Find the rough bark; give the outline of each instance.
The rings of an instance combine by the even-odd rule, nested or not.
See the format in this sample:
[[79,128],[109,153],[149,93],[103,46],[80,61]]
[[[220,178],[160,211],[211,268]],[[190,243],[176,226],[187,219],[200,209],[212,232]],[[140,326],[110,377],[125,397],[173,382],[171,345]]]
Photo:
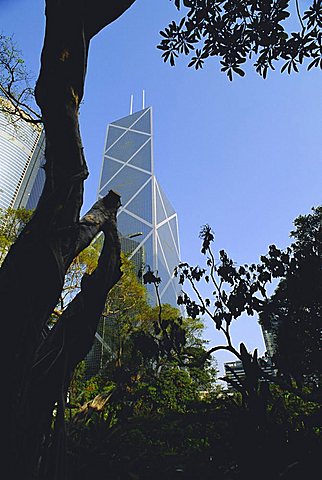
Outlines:
[[[2,355],[3,381],[6,386],[6,413],[2,426],[2,434],[6,441],[5,459],[13,479],[32,478],[49,427],[53,407],[56,403],[60,405],[72,371],[77,362],[86,355],[94,339],[95,330],[107,293],[120,277],[120,250],[116,227],[116,212],[119,205],[119,196],[111,192],[105,199],[100,201],[80,220],[80,212],[83,200],[83,185],[88,173],[83,151],[78,122],[79,106],[83,96],[90,39],[102,28],[120,16],[135,0],[110,1],[46,0],[46,30],[41,60],[41,69],[36,88],[36,100],[41,110],[46,136],[46,180],[43,193],[34,215],[8,254],[0,272],[0,297],[2,317],[1,325],[3,342]],[[41,332],[57,302],[62,288],[66,272],[73,258],[88,245],[99,231],[103,231],[105,236],[104,246],[97,269],[89,278],[85,278],[80,293],[43,342]],[[57,472],[56,478],[63,479],[63,472]]]
[[[36,353],[28,384],[24,395],[30,404],[23,403],[25,410],[19,420],[19,427],[24,426],[26,432],[31,432],[29,436],[22,436],[24,444],[21,449],[25,454],[25,464],[34,465],[38,458],[43,456],[49,443],[53,443],[54,447],[49,456],[49,462],[42,462],[41,469],[41,478],[64,478],[65,468],[63,455],[64,437],[63,412],[67,391],[74,368],[78,363],[88,352],[92,345],[100,316],[105,303],[107,294],[121,276],[120,265],[120,245],[117,233],[115,216],[119,201],[119,196],[111,192],[106,198],[97,202],[81,223],[89,222],[94,217],[100,221],[101,229],[104,233],[104,244],[96,270],[90,275],[85,275],[82,281],[81,290],[63,313],[59,321],[40,345]],[[51,417],[55,403],[58,403],[56,424],[53,435],[50,429]],[[33,429],[37,424],[38,430]],[[97,228],[93,227],[93,234]]]

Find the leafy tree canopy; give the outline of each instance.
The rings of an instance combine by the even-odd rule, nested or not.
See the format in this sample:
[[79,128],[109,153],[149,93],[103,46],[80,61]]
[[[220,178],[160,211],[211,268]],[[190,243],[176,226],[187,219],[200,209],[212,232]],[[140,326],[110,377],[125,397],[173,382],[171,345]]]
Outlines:
[[110,426],[119,421],[132,415],[161,414],[171,411],[187,411],[191,402],[200,400],[201,391],[211,395],[215,387],[216,369],[209,358],[205,361],[205,342],[202,338],[203,324],[199,319],[182,318],[178,309],[167,304],[153,307],[148,304],[146,290],[135,274],[134,264],[122,254],[122,277],[109,294],[99,328],[99,332],[110,349],[105,349],[99,373],[85,382],[80,382],[78,389],[72,384],[74,403],[75,397],[85,403],[76,417],[89,420],[96,411],[105,410]]
[[221,69],[231,81],[234,74],[245,76],[243,66],[247,60],[252,60],[255,71],[265,79],[269,70],[274,70],[277,62],[282,61],[281,71],[298,72],[300,65],[305,64],[309,70],[314,67],[322,67],[322,0],[314,0],[307,6],[305,11],[301,13],[299,1],[276,0],[175,0],[175,5],[179,8],[184,7],[185,15],[177,24],[174,20],[161,33],[162,39],[158,47],[163,51],[163,59],[173,65],[180,55],[185,55],[190,57],[189,67],[202,68],[206,60],[211,57],[217,57],[220,61]]
[[[256,264],[238,266],[227,254],[224,250],[220,250],[217,258],[211,247],[215,237],[211,229],[207,224],[201,231],[202,247],[201,252],[206,256],[206,269],[181,262],[175,271],[180,283],[190,285],[191,295],[183,290],[177,301],[184,305],[192,318],[206,314],[212,319],[216,328],[222,333],[225,340],[222,345],[217,345],[208,350],[207,354],[220,350],[227,350],[234,354],[243,364],[246,380],[241,391],[246,401],[253,405],[264,392],[261,387],[265,386],[259,379],[268,379],[300,396],[321,402],[321,331],[321,287],[322,283],[321,226],[321,207],[313,209],[312,215],[299,217],[295,222],[296,229],[292,232],[295,242],[284,251],[271,244],[267,254],[260,257],[260,262]],[[248,352],[243,342],[238,349],[234,346],[231,336],[231,324],[245,314],[250,315],[259,314],[261,322],[266,328],[274,327],[279,333],[279,347],[278,365],[282,375],[278,376],[267,375],[259,366],[256,349],[253,354]],[[198,284],[202,280],[211,286],[212,295],[203,299]],[[271,298],[268,292],[268,284],[280,280],[276,293]],[[303,382],[306,379],[310,379],[311,390],[307,391]],[[297,387],[293,385],[292,379],[296,379]]]
[[19,234],[30,219],[32,214],[32,211],[21,208],[17,209],[10,208],[6,209],[0,209],[0,265],[1,265],[11,246],[17,239]]
[[260,316],[261,322],[273,335],[275,339],[275,351],[274,358],[277,365],[283,372],[289,374],[300,383],[305,383],[314,388],[322,388],[322,245],[322,207],[312,208],[312,214],[299,216],[294,222],[295,229],[290,233],[295,240],[291,247],[293,254],[289,267],[269,301],[266,309]]

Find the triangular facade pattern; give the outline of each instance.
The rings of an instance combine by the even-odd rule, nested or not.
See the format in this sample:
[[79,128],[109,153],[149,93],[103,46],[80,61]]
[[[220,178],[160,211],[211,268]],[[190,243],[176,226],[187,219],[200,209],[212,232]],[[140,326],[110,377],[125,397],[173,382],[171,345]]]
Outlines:
[[[130,257],[135,259],[141,251],[139,258],[144,259],[144,268],[149,267],[161,277],[160,291],[161,302],[177,306],[176,300],[179,289],[178,284],[173,275],[174,268],[180,261],[177,214],[162,190],[154,175],[152,140],[152,109],[149,107],[111,123],[108,127],[99,187],[98,196],[102,197],[112,189],[118,192],[121,196],[122,206],[118,213],[118,227],[122,238],[134,238]],[[151,304],[157,303],[153,286],[148,287]]]

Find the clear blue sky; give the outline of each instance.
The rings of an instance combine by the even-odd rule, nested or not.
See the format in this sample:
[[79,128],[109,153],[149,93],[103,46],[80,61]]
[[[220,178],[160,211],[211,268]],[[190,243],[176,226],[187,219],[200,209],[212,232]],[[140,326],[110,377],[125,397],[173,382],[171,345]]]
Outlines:
[[[85,189],[85,209],[89,208],[96,198],[106,127],[108,123],[129,113],[130,94],[134,94],[134,110],[140,110],[142,90],[146,91],[146,105],[153,105],[155,170],[159,181],[178,214],[179,220],[182,259],[192,264],[201,263],[199,232],[201,224],[210,223],[216,234],[216,249],[224,248],[237,263],[256,262],[261,254],[266,253],[269,244],[274,243],[281,248],[288,246],[293,219],[300,214],[308,213],[311,207],[322,203],[322,103],[321,70],[289,75],[271,72],[265,82],[249,68],[245,78],[236,78],[231,84],[220,71],[216,63],[210,61],[202,72],[188,69],[186,59],[182,59],[175,68],[165,65],[156,46],[159,42],[159,31],[178,15],[170,0],[138,0],[131,9],[121,18],[98,35],[92,42],[84,102],[81,112],[81,125],[85,150],[90,172]],[[44,29],[44,0],[0,0],[0,31],[6,34],[13,34],[29,67],[37,76]],[[251,350],[258,346],[260,353],[264,352],[263,340],[255,318],[238,321],[233,330],[236,344],[243,340]],[[207,333],[212,345],[219,340],[213,328],[208,327]],[[220,362],[234,359],[224,353],[216,357]]]

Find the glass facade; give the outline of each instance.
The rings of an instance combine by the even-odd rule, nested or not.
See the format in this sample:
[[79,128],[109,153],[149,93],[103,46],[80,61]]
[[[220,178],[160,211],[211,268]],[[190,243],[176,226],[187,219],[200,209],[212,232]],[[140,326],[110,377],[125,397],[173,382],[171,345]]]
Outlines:
[[[177,307],[178,282],[173,275],[174,268],[180,261],[177,214],[162,190],[154,174],[152,122],[152,109],[149,107],[112,123],[108,126],[98,192],[99,199],[107,194],[109,190],[116,190],[121,196],[122,205],[118,213],[118,226],[121,242],[121,248],[133,262],[138,278],[142,281],[142,275],[149,266],[161,279],[159,290],[161,302]],[[94,374],[110,360],[115,357],[116,348],[119,341],[119,333],[118,318],[110,315],[101,317],[93,346],[86,358],[86,376],[89,377]],[[148,285],[147,289],[150,303],[156,306],[157,300],[153,285]]]
[[[238,361],[224,363],[225,376],[227,384],[227,390],[231,392],[234,391],[238,391],[238,388],[242,387],[246,377],[245,371],[242,362],[238,360]],[[273,365],[270,356],[265,356],[258,358],[258,364],[262,371],[266,374],[271,376],[275,376],[277,372]],[[268,381],[265,376],[261,376],[259,380],[261,382],[266,382]]]
[[[121,196],[122,205],[118,214],[118,227],[121,235],[124,239],[135,235],[136,246],[129,257],[134,259],[138,251],[144,251],[145,268],[149,267],[161,277],[160,292],[161,302],[177,306],[176,299],[179,285],[173,275],[174,268],[179,262],[180,257],[177,214],[162,190],[154,174],[152,122],[152,108],[149,107],[116,121],[108,125],[98,193],[98,197],[103,197],[111,189],[117,191]],[[148,286],[149,297],[152,304],[156,304],[156,298],[153,286]]]
[[[0,209],[25,207],[30,208],[35,208],[44,184],[44,171],[39,172],[41,166],[44,161],[44,134],[40,126],[31,124],[19,119],[13,122],[9,115],[0,111]],[[1,97],[0,102],[6,102]]]
[[276,320],[275,322],[271,322],[271,325],[269,329],[265,329],[262,325],[262,331],[267,354],[272,360],[276,352],[276,339],[278,327],[278,324]]

